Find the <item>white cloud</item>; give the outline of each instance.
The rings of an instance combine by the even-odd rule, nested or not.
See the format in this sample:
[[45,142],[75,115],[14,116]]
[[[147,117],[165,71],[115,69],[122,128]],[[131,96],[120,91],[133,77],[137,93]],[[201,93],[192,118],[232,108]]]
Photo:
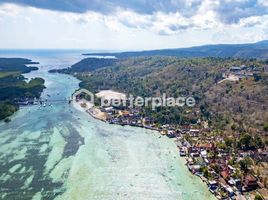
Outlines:
[[262,6],[268,7],[268,1],[266,0],[258,0],[258,4],[260,4]]
[[[0,4],[0,25],[1,29],[0,36],[0,48],[17,48],[21,47],[30,48],[84,48],[105,49],[109,48],[118,49],[142,49],[165,48],[188,46],[210,43],[239,43],[267,39],[268,21],[268,15],[244,17],[234,24],[224,24],[220,19],[215,9],[219,6],[219,0],[204,0],[193,15],[187,16],[178,11],[169,13],[160,11],[154,12],[150,14],[141,14],[128,9],[116,8],[114,12],[103,14],[98,12],[90,11],[83,13],[74,13],[46,10],[30,7],[24,7],[11,4]],[[195,3],[195,0],[190,0],[188,4]],[[17,23],[11,23],[15,20]]]
[[246,18],[244,18],[240,20],[238,25],[244,27],[255,27],[268,28],[268,15],[265,15],[261,16],[253,16]]
[[19,6],[17,6],[14,4],[4,4],[0,6],[0,18],[7,17],[16,17],[18,15],[19,11]]

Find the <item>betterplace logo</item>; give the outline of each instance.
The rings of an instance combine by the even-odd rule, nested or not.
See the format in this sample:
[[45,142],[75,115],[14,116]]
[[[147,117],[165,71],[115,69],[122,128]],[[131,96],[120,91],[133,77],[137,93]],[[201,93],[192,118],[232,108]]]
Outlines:
[[156,110],[156,108],[161,107],[185,107],[183,106],[191,107],[195,106],[196,102],[194,98],[192,97],[178,97],[176,98],[172,97],[168,97],[165,93],[161,96],[155,97],[145,97],[135,96],[131,94],[127,95],[109,90],[109,94],[104,95],[104,94],[100,95],[100,93],[95,94],[85,89],[80,89],[75,92],[72,96],[72,100],[78,101],[82,100],[87,103],[89,103],[95,106],[96,98],[98,98],[99,106],[102,107],[126,107],[130,108],[141,107],[151,107],[152,110]]

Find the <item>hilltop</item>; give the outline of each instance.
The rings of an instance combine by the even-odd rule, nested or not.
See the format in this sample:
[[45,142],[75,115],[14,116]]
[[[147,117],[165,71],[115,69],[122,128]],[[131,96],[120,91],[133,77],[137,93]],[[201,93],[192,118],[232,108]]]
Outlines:
[[[81,80],[80,86],[95,92],[100,90],[111,89],[138,96],[154,96],[165,93],[170,96],[174,97],[185,96],[192,96],[197,100],[197,104],[193,109],[173,108],[167,108],[159,109],[155,112],[145,108],[144,112],[158,123],[162,124],[169,123],[196,123],[199,121],[208,121],[214,128],[224,131],[248,131],[252,132],[257,130],[262,131],[268,120],[267,106],[268,104],[267,72],[264,72],[265,62],[256,60],[212,58],[182,58],[162,56],[151,56],[147,57],[124,58],[114,60],[108,67],[106,59],[99,59],[99,64],[102,60],[105,64],[99,68],[92,69],[91,62],[80,61],[69,68],[58,72],[66,72],[74,75]],[[231,74],[230,69],[235,66],[243,66],[244,70]],[[238,79],[234,81],[225,79],[224,75],[229,73]],[[83,60],[89,60],[93,58],[87,58]],[[84,63],[90,63],[89,65]]]
[[91,55],[91,56],[95,55],[104,56],[114,56],[118,58],[124,58],[142,56],[168,56],[185,57],[189,58],[198,57],[215,57],[226,58],[230,57],[235,58],[247,58],[268,59],[268,40],[264,40],[256,43],[240,44],[224,44],[210,45],[198,46],[186,48],[164,49],[157,50],[139,51],[128,52],[112,53],[85,53],[86,56]]

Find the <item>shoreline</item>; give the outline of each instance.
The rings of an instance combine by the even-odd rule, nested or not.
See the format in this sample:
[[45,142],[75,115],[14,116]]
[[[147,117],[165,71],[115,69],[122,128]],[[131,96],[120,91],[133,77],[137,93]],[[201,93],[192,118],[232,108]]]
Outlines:
[[[208,185],[208,180],[204,177],[200,176],[199,174],[195,174],[191,172],[190,168],[188,166],[188,162],[189,156],[181,156],[180,153],[180,146],[178,143],[178,138],[176,137],[169,137],[168,134],[164,134],[160,132],[164,130],[162,129],[160,129],[143,125],[141,124],[134,124],[122,123],[110,122],[106,120],[101,118],[97,115],[92,112],[88,111],[93,108],[95,107],[93,106],[86,110],[81,107],[81,105],[79,105],[79,102],[73,101],[73,103],[74,107],[80,111],[85,112],[95,119],[98,120],[99,120],[108,124],[121,126],[125,126],[141,128],[150,130],[155,131],[156,131],[161,135],[158,137],[165,136],[171,140],[175,144],[178,151],[179,159],[180,157],[182,161],[185,166],[193,177],[199,177],[199,178],[202,182],[206,184],[206,187],[211,194],[211,195],[215,197],[215,199],[218,199],[216,195],[210,192]],[[96,107],[95,109],[97,109]]]
[[101,110],[97,108],[93,105],[90,103],[86,101],[81,100],[77,101],[77,100],[73,98],[72,101],[72,105],[78,110],[82,112],[86,112],[87,113],[94,118],[98,120],[100,120],[104,122],[107,122],[105,116],[103,112],[101,112]]
[[[153,123],[146,121],[146,117],[138,115],[134,117],[135,112],[130,112],[126,110],[122,110],[116,111],[111,107],[98,108],[93,105],[88,109],[82,109],[82,104],[84,100],[75,99],[74,102],[76,108],[79,107],[78,109],[88,113],[92,118],[111,124],[133,127],[137,127],[146,129],[156,131],[160,134],[159,139],[162,135],[174,140],[172,141],[176,146],[177,155],[182,158],[184,164],[187,168],[191,175],[197,176],[202,182],[206,183],[206,189],[214,198],[219,199],[223,199],[228,198],[232,199],[237,198],[244,198],[248,195],[246,193],[254,195],[254,193],[250,193],[251,191],[247,189],[242,179],[236,179],[232,178],[233,182],[230,184],[228,180],[221,178],[221,173],[213,171],[213,168],[209,168],[213,164],[207,156],[207,151],[213,150],[214,146],[214,143],[210,143],[206,146],[200,148],[200,146],[194,146],[197,144],[191,144],[191,140],[187,139],[183,134],[189,134],[193,137],[197,137],[200,131],[199,129],[193,129],[191,126],[187,128],[179,127],[174,127],[167,124],[159,128]],[[214,176],[205,175],[204,169],[206,169],[207,173],[214,173]],[[98,113],[106,114],[106,118],[104,118]],[[198,161],[195,157],[201,157]],[[203,161],[205,164],[200,163]],[[232,183],[236,180],[235,184]],[[219,161],[225,161],[224,159]],[[210,169],[211,172],[207,171]],[[255,190],[251,190],[254,191],[259,191]],[[236,168],[232,168],[231,170]]]

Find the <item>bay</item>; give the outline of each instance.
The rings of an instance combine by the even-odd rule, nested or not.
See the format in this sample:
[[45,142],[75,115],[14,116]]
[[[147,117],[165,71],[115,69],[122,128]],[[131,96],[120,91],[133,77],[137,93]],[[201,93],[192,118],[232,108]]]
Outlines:
[[178,155],[178,149],[171,139],[161,136],[158,132],[135,127],[112,125],[94,119],[87,114],[79,111],[69,104],[68,100],[74,90],[78,88],[79,80],[68,75],[47,73],[50,69],[67,67],[83,58],[80,51],[46,52],[9,52],[3,55],[0,51],[0,57],[24,57],[40,62],[39,70],[24,75],[28,78],[41,77],[45,79],[46,88],[41,97],[51,102],[51,106],[41,107],[37,105],[23,107],[11,117],[11,123],[0,122],[0,199],[24,199],[91,200],[100,199],[161,200],[183,199],[187,200],[196,199],[206,200],[215,199],[209,192],[206,185],[197,177],[191,175],[184,164],[185,160]]

